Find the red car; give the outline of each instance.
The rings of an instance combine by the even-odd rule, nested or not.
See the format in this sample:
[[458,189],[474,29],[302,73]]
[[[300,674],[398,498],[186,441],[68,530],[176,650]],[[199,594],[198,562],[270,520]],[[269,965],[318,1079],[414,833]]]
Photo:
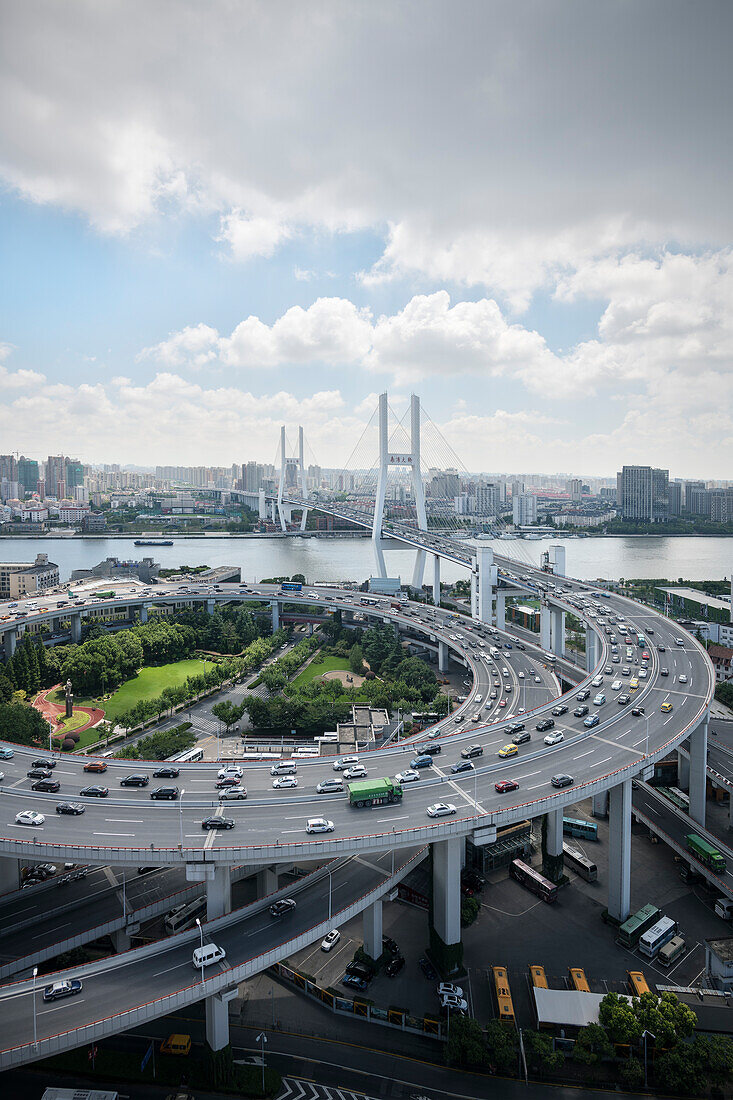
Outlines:
[[644,651],[642,654],[642,660],[644,661],[648,661],[650,660],[650,656],[648,652]]
[[511,792],[519,788],[518,782],[511,780],[506,780],[495,783],[495,789],[497,793],[506,793]]
[[506,700],[502,699],[498,704],[499,708],[505,708],[507,704],[506,705]]
[[217,780],[215,785],[217,789],[223,789],[239,785],[240,780],[235,777],[231,776],[230,777],[226,777]]
[[107,769],[107,763],[100,761],[92,761],[84,765],[84,772],[93,773],[104,773]]

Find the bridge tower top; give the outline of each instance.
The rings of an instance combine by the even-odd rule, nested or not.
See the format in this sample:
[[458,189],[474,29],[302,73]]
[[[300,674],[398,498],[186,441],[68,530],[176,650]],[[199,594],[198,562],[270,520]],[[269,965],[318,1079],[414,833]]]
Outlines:
[[[409,467],[419,530],[428,531],[424,487],[422,477],[420,435],[421,421],[420,398],[415,394],[411,394],[410,417],[410,452],[391,452],[389,447],[388,396],[386,392],[379,395],[378,421],[379,457],[372,534],[378,572],[381,577],[388,576],[381,541],[388,472],[389,468]],[[413,587],[422,588],[426,552],[418,549],[413,574]]]

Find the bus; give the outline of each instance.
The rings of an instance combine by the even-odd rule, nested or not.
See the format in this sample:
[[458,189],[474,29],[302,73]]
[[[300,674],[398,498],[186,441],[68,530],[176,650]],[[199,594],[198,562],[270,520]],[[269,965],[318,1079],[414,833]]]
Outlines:
[[582,992],[591,992],[590,987],[588,983],[583,969],[576,967],[569,967],[570,980],[574,990]]
[[725,859],[720,851],[711,844],[697,834],[691,833],[686,836],[686,844],[688,849],[700,862],[713,871],[723,873],[726,871],[727,867]]
[[594,841],[598,841],[598,828],[597,823],[593,823],[580,819],[563,817],[563,833],[569,836]]
[[538,965],[529,965],[529,971],[530,979],[533,987],[547,989],[548,985],[544,968]]
[[628,982],[632,995],[638,997],[645,993],[650,993],[651,991],[645,979],[643,972],[639,971],[627,971]]
[[171,761],[177,763],[187,763],[203,761],[204,757],[204,753],[203,748],[194,748],[171,758]]
[[563,842],[563,854],[566,864],[582,878],[588,882],[593,882],[597,880],[597,867],[595,863],[589,859],[578,849]]
[[281,591],[296,592],[302,592],[302,583],[285,581],[280,584]]
[[507,1021],[513,1025],[515,1021],[512,999],[508,981],[508,975],[507,968],[502,966],[493,966],[492,972],[497,1003],[498,1015],[502,1021]]
[[689,796],[678,788],[661,786],[656,788],[666,799],[686,813],[689,813]]
[[552,653],[543,653],[542,657],[544,661],[548,664],[553,665],[556,663],[557,659],[556,655]]
[[668,966],[684,952],[686,944],[684,938],[679,935],[675,935],[660,949],[657,962],[663,966]]
[[677,922],[664,916],[641,936],[639,942],[639,951],[650,958],[654,958],[660,949],[673,938],[678,929]]
[[648,904],[627,919],[619,928],[616,942],[623,946],[631,948],[636,946],[641,936],[661,918],[662,912],[652,904]]
[[188,928],[194,924],[196,919],[205,916],[207,907],[206,895],[202,894],[187,902],[174,907],[166,916],[164,922],[164,928],[168,934],[174,934]]
[[548,904],[557,901],[558,887],[521,860],[515,858],[510,865],[510,875]]

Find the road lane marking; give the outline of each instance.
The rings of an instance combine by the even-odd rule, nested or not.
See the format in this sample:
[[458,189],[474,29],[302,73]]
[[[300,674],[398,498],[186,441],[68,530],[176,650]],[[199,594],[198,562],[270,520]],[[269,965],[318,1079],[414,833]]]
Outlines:
[[95,831],[92,835],[106,836],[111,837],[134,837],[136,833],[126,833],[104,832],[99,832]]

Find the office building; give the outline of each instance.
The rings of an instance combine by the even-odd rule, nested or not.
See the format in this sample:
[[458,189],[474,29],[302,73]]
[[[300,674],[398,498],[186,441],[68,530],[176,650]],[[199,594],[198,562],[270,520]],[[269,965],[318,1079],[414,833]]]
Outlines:
[[20,490],[27,493],[37,492],[40,476],[39,463],[35,460],[26,458],[22,455],[18,461],[18,479]]
[[668,470],[658,469],[647,466],[624,466],[617,476],[617,498],[622,518],[642,522],[662,522],[668,518],[669,499],[668,494],[669,479]]
[[513,523],[517,526],[525,526],[537,524],[537,499],[535,495],[526,493],[519,493],[513,499]]
[[59,584],[59,569],[57,564],[49,562],[47,554],[38,554],[34,562],[20,562],[0,563],[0,599],[17,599],[30,594],[41,593]]
[[713,489],[708,492],[710,507],[710,517],[711,521],[723,523],[729,523],[733,522],[733,489]]
[[668,514],[671,516],[680,516],[682,511],[683,486],[679,481],[669,482],[668,489]]

